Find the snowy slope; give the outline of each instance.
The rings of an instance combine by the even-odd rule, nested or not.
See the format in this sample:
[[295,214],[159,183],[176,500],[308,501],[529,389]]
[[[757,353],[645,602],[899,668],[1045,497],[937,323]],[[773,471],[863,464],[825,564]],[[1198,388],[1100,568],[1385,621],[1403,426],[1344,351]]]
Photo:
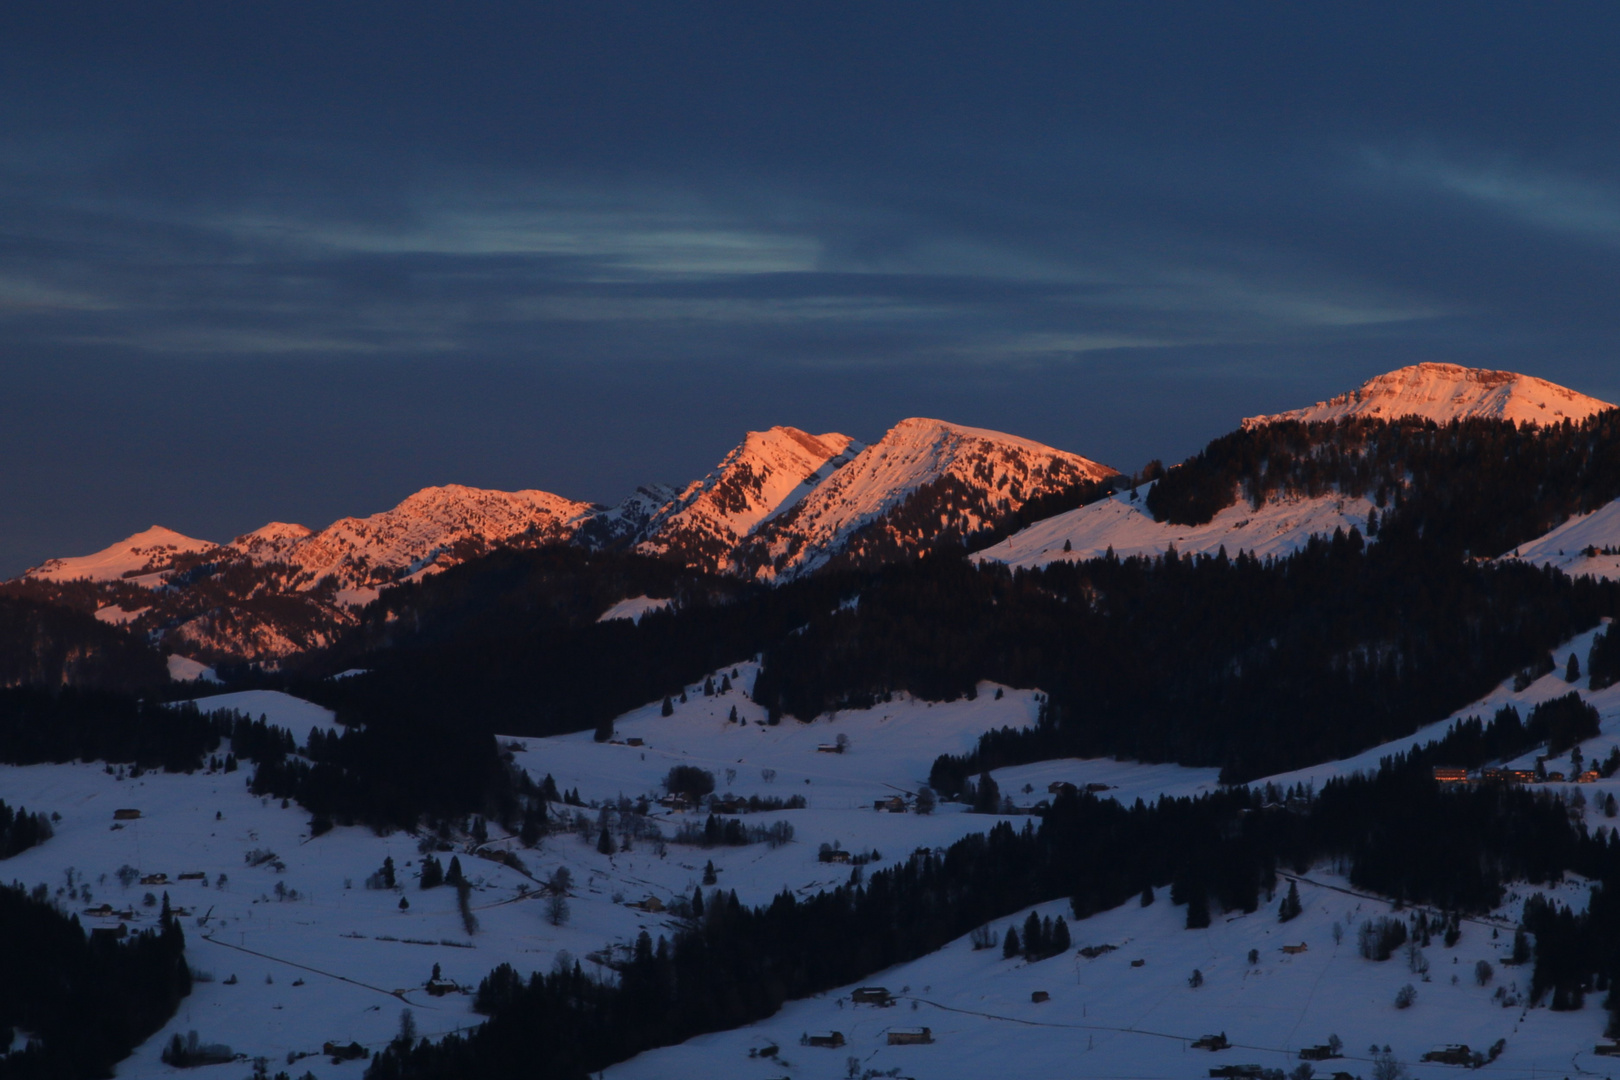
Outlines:
[[764,578],[810,572],[837,557],[856,562],[928,549],[943,535],[967,536],[1023,505],[1028,499],[1085,481],[1114,475],[1114,470],[1083,457],[1015,436],[923,418],[905,419],[787,511],[760,526],[739,559],[747,571]]
[[1523,545],[1503,558],[1513,558],[1543,566],[1553,566],[1572,576],[1588,575],[1611,579],[1620,579],[1620,554],[1604,554],[1605,549],[1612,552],[1620,550],[1620,501],[1615,501],[1591,513],[1575,517],[1537,539]]
[[1345,498],[1335,495],[1312,498],[1289,495],[1274,497],[1257,511],[1244,499],[1222,510],[1208,524],[1192,526],[1156,522],[1146,508],[1142,490],[1134,500],[1127,491],[1039,522],[973,556],[978,560],[1001,562],[1022,569],[1058,562],[1098,558],[1111,548],[1118,557],[1160,554],[1173,545],[1181,555],[1214,554],[1223,546],[1232,557],[1242,550],[1260,557],[1284,556],[1300,549],[1313,534],[1331,536],[1335,529],[1356,527],[1365,533],[1372,503],[1364,497]]
[[[1536,705],[1576,690],[1600,711],[1600,735],[1581,744],[1584,756],[1591,762],[1602,761],[1614,746],[1620,745],[1620,685],[1591,692],[1589,678],[1584,675],[1572,684],[1563,679],[1563,669],[1569,655],[1577,655],[1583,668],[1599,627],[1575,636],[1552,651],[1560,667],[1521,690],[1514,690],[1511,678],[1481,699],[1460,709],[1447,718],[1424,727],[1406,737],[1373,747],[1345,759],[1320,764],[1254,782],[1287,785],[1306,783],[1318,787],[1332,779],[1360,773],[1376,773],[1382,758],[1442,740],[1456,721],[1474,716],[1488,723],[1502,706],[1513,705],[1525,719]],[[1613,779],[1582,787],[1590,797],[1592,790],[1620,792],[1620,773]],[[1536,754],[1532,751],[1511,763],[1516,767],[1533,767]]]
[[286,729],[293,735],[299,746],[307,746],[310,731],[318,729],[325,731],[337,728],[335,715],[331,710],[280,691],[262,690],[249,690],[228,693],[197,699],[192,702],[205,712],[217,710],[236,710],[254,719],[264,718],[269,724]]
[[596,621],[605,622],[621,619],[628,619],[638,624],[643,616],[651,612],[661,610],[669,606],[670,600],[653,598],[643,595],[620,600],[606,610]]
[[743,443],[732,450],[709,475],[691,484],[657,514],[648,527],[649,538],[638,547],[646,554],[677,556],[684,563],[713,571],[730,567],[732,550],[766,518],[790,508],[864,447],[841,433],[812,435],[795,428],[778,426],[764,432],[748,432]]
[[[1165,891],[1145,909],[1134,901],[1069,926],[1076,946],[1111,945],[1116,949],[1089,960],[1072,952],[1035,963],[1003,959],[999,947],[975,951],[966,936],[927,956],[876,974],[862,984],[886,987],[899,1000],[893,1008],[853,1004],[850,986],[789,1004],[769,1020],[646,1053],[605,1071],[610,1080],[719,1076],[756,1080],[783,1076],[829,1078],[851,1075],[900,1075],[942,1080],[1042,1080],[1068,1076],[1141,1080],[1190,1080],[1220,1066],[1254,1064],[1288,1073],[1300,1066],[1299,1050],[1340,1036],[1345,1057],[1317,1063],[1316,1075],[1374,1076],[1372,1046],[1387,1046],[1416,1080],[1456,1076],[1459,1068],[1418,1062],[1435,1045],[1456,1042],[1483,1050],[1505,1038],[1506,1050],[1484,1075],[1529,1080],[1532,1076],[1609,1075],[1603,1060],[1590,1054],[1606,1022],[1602,1009],[1562,1012],[1505,1008],[1492,997],[1500,986],[1519,996],[1527,989],[1529,971],[1499,966],[1512,934],[1506,919],[1465,920],[1460,940],[1450,949],[1437,937],[1426,951],[1431,980],[1414,976],[1399,957],[1380,963],[1359,958],[1354,929],[1369,918],[1393,915],[1388,901],[1354,893],[1343,879],[1317,868],[1299,885],[1303,914],[1279,925],[1274,901],[1252,914],[1230,913],[1205,930],[1185,930],[1185,907],[1171,906]],[[888,1045],[888,1031],[927,1026],[931,1045]],[[802,1034],[840,1031],[847,1044],[833,1050],[800,1045]],[[1218,1054],[1190,1048],[1205,1033],[1224,1032],[1233,1045]],[[1580,882],[1547,889],[1563,903],[1584,904]],[[1417,984],[1416,1003],[1407,1011],[1394,1008],[1394,994],[1405,983]],[[1480,959],[1497,968],[1489,986],[1475,986],[1471,972]],[[1043,917],[1073,916],[1064,902],[1030,908]],[[998,934],[1023,923],[1027,910],[992,924]],[[749,1056],[770,1044],[779,1047],[775,1060]],[[1297,956],[1281,952],[1284,944],[1308,946]],[[1194,968],[1204,976],[1200,988],[1188,985]],[[1031,1002],[1036,990],[1050,995],[1044,1003]]]
[[1569,419],[1580,420],[1615,406],[1542,379],[1510,372],[1470,368],[1452,364],[1422,363],[1377,376],[1352,391],[1308,407],[1271,415],[1246,418],[1242,425],[1247,428],[1284,420],[1327,421],[1353,416],[1387,419],[1416,416],[1440,422],[1475,417],[1547,424]]
[[93,554],[80,557],[54,558],[26,572],[25,577],[57,582],[81,579],[112,581],[143,575],[169,566],[177,556],[209,551],[218,546],[210,542],[189,537],[160,526],[152,526]]

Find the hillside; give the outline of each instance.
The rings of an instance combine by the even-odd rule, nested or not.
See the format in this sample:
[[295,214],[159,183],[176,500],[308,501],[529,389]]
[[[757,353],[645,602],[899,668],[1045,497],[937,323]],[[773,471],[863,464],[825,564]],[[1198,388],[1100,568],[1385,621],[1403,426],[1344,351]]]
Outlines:
[[1337,530],[1359,529],[1365,536],[1373,504],[1365,498],[1320,495],[1313,498],[1291,495],[1275,498],[1256,510],[1243,501],[1221,510],[1206,525],[1188,526],[1156,521],[1146,508],[1146,501],[1133,492],[1120,492],[1106,499],[1045,519],[974,555],[975,560],[996,561],[1014,568],[1030,568],[1063,561],[1082,561],[1103,556],[1110,550],[1120,558],[1160,555],[1173,547],[1181,555],[1215,554],[1223,548],[1231,557],[1245,551],[1260,558],[1289,555],[1299,550],[1313,536],[1330,536]]
[[1546,425],[1568,420],[1579,421],[1615,406],[1537,377],[1510,372],[1470,368],[1452,364],[1421,363],[1376,376],[1354,390],[1313,405],[1281,413],[1245,418],[1242,426],[1249,428],[1285,421],[1322,422],[1357,416],[1393,420],[1411,416],[1442,423],[1464,419],[1489,419]]

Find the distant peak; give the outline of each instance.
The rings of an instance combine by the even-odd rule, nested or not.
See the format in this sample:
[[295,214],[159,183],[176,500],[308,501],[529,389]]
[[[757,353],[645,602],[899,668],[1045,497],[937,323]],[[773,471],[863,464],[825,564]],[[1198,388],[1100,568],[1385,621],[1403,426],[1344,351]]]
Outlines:
[[1309,422],[1335,420],[1355,416],[1392,420],[1413,416],[1445,423],[1453,420],[1483,418],[1544,425],[1570,420],[1577,421],[1615,406],[1537,377],[1506,371],[1473,368],[1447,363],[1419,363],[1373,377],[1354,390],[1304,408],[1244,419],[1245,429],[1286,420]]

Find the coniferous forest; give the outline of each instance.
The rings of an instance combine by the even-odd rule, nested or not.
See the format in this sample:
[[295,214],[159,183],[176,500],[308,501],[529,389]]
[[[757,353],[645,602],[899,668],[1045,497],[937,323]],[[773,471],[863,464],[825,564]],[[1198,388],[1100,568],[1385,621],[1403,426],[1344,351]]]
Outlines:
[[8,1080],[49,1080],[112,1077],[114,1065],[165,1023],[191,988],[191,976],[184,957],[185,938],[177,920],[169,915],[166,895],[159,927],[119,939],[109,936],[87,937],[77,918],[62,913],[40,885],[32,893],[17,885],[0,887],[0,927],[4,927],[4,946],[0,948],[0,1041],[10,1047],[16,1030],[29,1033],[23,1049],[0,1056],[0,1076]]

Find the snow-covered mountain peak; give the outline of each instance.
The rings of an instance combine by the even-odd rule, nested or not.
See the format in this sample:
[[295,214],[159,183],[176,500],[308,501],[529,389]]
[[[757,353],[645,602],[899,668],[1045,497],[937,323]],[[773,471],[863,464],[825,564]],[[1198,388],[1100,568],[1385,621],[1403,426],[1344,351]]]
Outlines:
[[[899,423],[789,510],[762,526],[751,545],[748,563],[755,574],[766,577],[812,570],[843,553],[862,557],[849,547],[858,531],[876,527],[887,534],[885,539],[868,538],[887,554],[927,549],[947,534],[965,538],[1038,495],[1115,474],[1114,470],[1088,459],[1023,438],[928,418],[907,418]],[[886,531],[877,524],[903,510],[916,521],[892,521]]]
[[80,579],[111,581],[164,569],[179,555],[208,551],[216,547],[215,543],[190,537],[163,527],[155,525],[88,556],[51,559],[25,573],[25,577],[58,582]]
[[1577,421],[1615,406],[1534,376],[1441,363],[1421,363],[1376,376],[1354,390],[1306,408],[1244,419],[1243,426],[1249,428],[1284,420],[1329,421],[1357,415],[1390,420],[1413,415],[1443,423],[1456,419],[1485,418],[1550,425],[1568,419]]
[[844,465],[863,446],[848,436],[837,433],[813,435],[793,427],[780,426],[761,432],[752,431],[705,477],[692,483],[656,515],[649,527],[649,538],[638,547],[645,553],[675,556],[690,564],[715,571],[731,567],[733,549],[763,522],[788,510]]
[[457,562],[518,538],[535,544],[570,538],[584,520],[596,512],[590,504],[535,490],[508,492],[448,485],[420,489],[391,509],[365,517],[346,517],[299,541],[288,550],[287,557],[301,568],[300,582],[307,588],[332,573],[348,588],[389,581],[446,557]]
[[311,535],[314,531],[299,523],[271,522],[263,526],[237,537],[227,545],[258,563],[279,561],[291,546]]

